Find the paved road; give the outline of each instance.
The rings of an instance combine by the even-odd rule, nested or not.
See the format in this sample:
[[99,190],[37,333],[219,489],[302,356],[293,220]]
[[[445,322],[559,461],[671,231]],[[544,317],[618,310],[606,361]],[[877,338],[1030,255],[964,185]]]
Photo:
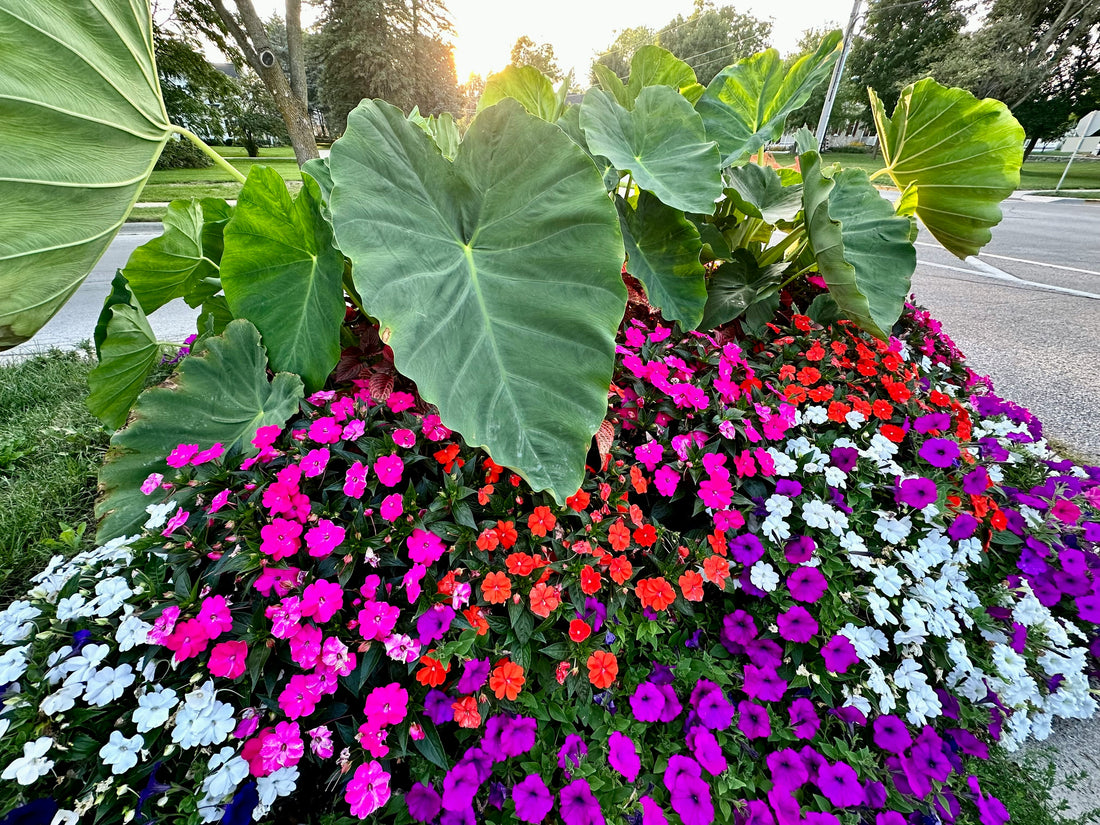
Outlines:
[[[0,359],[19,357],[54,347],[70,348],[84,340],[91,340],[98,317],[116,270],[122,267],[134,249],[161,234],[162,226],[158,223],[133,223],[125,225],[94,269],[73,297],[31,341],[0,354]],[[195,331],[198,312],[177,301],[159,310],[148,319],[154,332],[161,341],[181,342]]]
[[[966,354],[973,369],[991,376],[999,393],[1030,408],[1044,422],[1047,434],[1100,461],[1100,308],[1100,204],[1069,200],[1054,201],[1012,200],[1004,204],[1005,217],[978,261],[961,261],[943,250],[924,230],[918,240],[918,267],[912,284],[917,300],[927,307]],[[1002,280],[1006,274],[1025,281]]]

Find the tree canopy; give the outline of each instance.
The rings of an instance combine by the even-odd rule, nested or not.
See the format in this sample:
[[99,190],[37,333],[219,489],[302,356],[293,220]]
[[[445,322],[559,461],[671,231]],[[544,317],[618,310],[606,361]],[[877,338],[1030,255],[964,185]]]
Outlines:
[[524,35],[517,39],[511,50],[510,65],[518,66],[531,65],[555,82],[561,80],[564,76],[556,58],[553,46],[548,43],[537,43],[527,36]]
[[724,67],[769,47],[772,29],[771,20],[761,20],[749,14],[740,12],[733,6],[716,7],[711,0],[696,0],[693,12],[688,16],[679,15],[659,30],[657,38],[658,44],[689,64],[694,69],[699,82],[705,85]]

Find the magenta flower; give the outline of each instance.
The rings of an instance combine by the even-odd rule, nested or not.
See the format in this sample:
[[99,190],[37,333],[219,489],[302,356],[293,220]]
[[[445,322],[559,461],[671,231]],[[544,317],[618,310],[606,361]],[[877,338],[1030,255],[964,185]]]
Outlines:
[[682,710],[682,706],[674,687],[670,684],[662,684],[659,687],[664,699],[664,704],[658,721],[665,723],[670,723],[678,717]]
[[566,737],[562,746],[559,751],[557,761],[558,766],[563,770],[567,770],[567,766],[570,762],[574,768],[579,767],[580,759],[587,754],[588,750],[584,741],[578,734],[569,734]]
[[705,506],[715,510],[723,510],[728,508],[732,502],[733,496],[733,488],[729,480],[711,478],[702,482],[699,486],[699,496]]
[[463,672],[456,686],[458,694],[472,694],[481,689],[488,679],[490,670],[490,662],[489,658],[468,660],[463,663]]
[[517,716],[502,727],[500,735],[500,745],[501,751],[505,756],[516,757],[527,753],[534,747],[537,731],[537,720],[531,717]]
[[320,660],[323,667],[339,676],[348,676],[356,667],[356,656],[339,638],[331,637],[323,640]]
[[512,798],[515,804],[515,817],[521,821],[533,825],[540,825],[553,808],[554,800],[545,783],[538,774],[530,774],[512,788]]
[[643,796],[639,801],[642,807],[642,812],[641,825],[667,825],[667,818],[664,812],[658,804],[650,796]]
[[307,731],[310,738],[310,746],[311,752],[319,758],[324,759],[331,758],[334,753],[334,748],[332,738],[332,730],[328,727],[323,725]]
[[376,760],[357,768],[345,791],[345,799],[349,804],[352,815],[364,819],[387,803],[391,794],[389,785],[390,777]]
[[920,446],[919,457],[936,468],[948,468],[959,458],[960,452],[958,444],[953,440],[941,438],[932,438],[927,440]]
[[227,641],[215,645],[211,651],[208,665],[211,675],[231,679],[236,679],[245,673],[248,653],[246,641],[237,641]]
[[374,463],[373,468],[381,484],[387,487],[393,487],[400,483],[403,472],[404,464],[401,458],[395,455],[380,456]]
[[430,823],[436,818],[441,809],[441,798],[432,786],[421,782],[416,782],[404,797],[410,816],[415,820],[422,823]]
[[766,738],[771,735],[771,723],[769,714],[766,707],[752,702],[742,701],[738,705],[739,716],[738,725],[739,730],[749,739]]
[[781,700],[787,688],[787,682],[781,679],[774,669],[756,667],[752,665],[744,665],[744,680],[742,688],[750,698],[765,701],[777,701]]
[[316,477],[323,474],[330,458],[330,451],[326,448],[319,448],[309,451],[301,460],[301,466],[303,475],[308,478]]
[[207,515],[212,515],[223,509],[228,502],[231,492],[228,488],[217,493],[212,499],[206,510]]
[[790,748],[787,748],[768,754],[766,761],[774,784],[789,791],[800,788],[808,780],[809,776],[805,763],[798,752]]
[[436,640],[442,638],[449,629],[456,615],[455,611],[449,606],[436,604],[418,617],[416,626],[418,635],[418,639],[421,645],[427,645]]
[[816,603],[826,591],[828,586],[825,577],[817,567],[799,567],[788,576],[787,585],[793,599],[797,601],[808,603]]
[[[279,705],[288,719],[293,720],[313,713],[321,696],[319,676],[313,675],[296,674],[291,677],[278,698]],[[282,768],[286,763],[277,765]]]
[[451,436],[452,431],[442,424],[438,415],[430,414],[423,417],[422,422],[421,431],[428,440],[434,442],[443,441]]
[[657,722],[663,712],[665,701],[664,696],[659,687],[647,681],[639,684],[630,698],[631,709],[636,719],[643,722]]
[[392,412],[397,413],[413,408],[415,405],[415,398],[412,394],[401,391],[390,392],[390,394],[386,400],[387,405]]
[[145,495],[149,495],[158,489],[163,479],[163,475],[159,473],[151,473],[142,483],[140,487],[141,492]]
[[634,454],[636,459],[645,466],[649,472],[653,472],[661,460],[665,448],[658,441],[650,441],[634,448]]
[[316,525],[306,532],[305,537],[308,554],[312,557],[321,558],[330,555],[344,540],[346,533],[345,529],[329,520],[321,518]]
[[592,794],[589,784],[586,779],[576,779],[562,789],[559,794],[559,813],[564,825],[606,825],[599,803]]
[[442,539],[430,532],[416,528],[406,540],[410,558],[414,562],[431,565],[443,555],[445,548]]
[[408,692],[395,682],[372,690],[365,701],[364,712],[371,726],[379,729],[385,725],[396,724],[404,720],[407,714],[408,702]]
[[895,499],[898,504],[904,504],[918,509],[922,509],[938,500],[938,490],[936,484],[931,480],[922,476],[904,480],[898,483],[895,492]]
[[793,564],[801,564],[810,560],[816,547],[814,539],[808,536],[802,535],[789,540],[786,544],[784,551],[785,557],[787,561]]
[[686,742],[698,764],[712,776],[716,776],[727,769],[728,763],[716,738],[712,732],[697,726],[691,729],[686,738]]
[[833,636],[822,648],[821,652],[825,662],[827,670],[834,673],[845,673],[853,665],[859,662],[858,655],[850,640],[846,637],[838,634]]
[[189,463],[192,458],[198,451],[198,444],[178,444],[170,453],[165,460],[169,467],[180,468]]
[[901,719],[893,715],[882,715],[875,718],[872,724],[874,744],[883,750],[893,754],[901,754],[912,745],[912,737],[904,723]]
[[306,586],[301,597],[300,609],[303,617],[312,617],[321,624],[328,622],[343,606],[343,588],[338,583],[320,579]]
[[480,787],[481,783],[476,766],[470,762],[460,761],[446,774],[443,784],[442,807],[449,811],[461,811],[471,806],[472,802]]
[[778,615],[777,622],[780,634],[785,640],[797,643],[807,643],[819,631],[819,624],[807,610],[800,605],[794,605],[786,611]]
[[403,512],[403,496],[398,493],[388,495],[384,498],[380,506],[380,515],[387,521],[393,523]]
[[366,485],[366,477],[369,471],[367,467],[357,460],[346,470],[343,491],[346,496],[357,499],[362,497],[365,491]]
[[190,462],[191,466],[199,466],[210,461],[216,460],[222,456],[224,452],[224,446],[220,443],[214,443],[211,447],[206,450],[195,453]]
[[261,741],[259,755],[264,771],[274,771],[284,767],[296,765],[304,753],[304,745],[301,738],[298,724],[293,722],[279,722]]
[[313,441],[320,444],[333,444],[339,441],[342,435],[342,429],[334,417],[328,416],[316,418],[311,424],[309,431],[309,438]]
[[618,772],[630,783],[634,782],[640,770],[641,765],[635,744],[632,739],[618,731],[610,733],[608,744],[609,750],[608,761],[611,767]]
[[410,448],[414,446],[416,441],[416,435],[412,430],[406,429],[396,429],[392,435],[392,440],[397,446],[405,448]]
[[967,776],[967,783],[974,796],[974,800],[977,807],[982,825],[1006,825],[1010,820],[1010,815],[1001,801],[995,797],[983,795],[977,776]]
[[663,465],[656,470],[654,477],[654,483],[656,488],[660,494],[667,497],[671,497],[676,491],[681,475],[668,465]]
[[834,764],[827,763],[819,768],[816,784],[828,801],[836,807],[850,807],[864,804],[866,797],[865,792],[856,772],[852,767],[842,761]]
[[703,726],[709,730],[726,730],[733,723],[734,709],[720,686],[707,680],[700,680],[693,691],[691,704]]
[[261,528],[261,552],[277,560],[296,554],[300,546],[300,537],[302,533],[302,525],[298,522],[276,517],[271,524],[265,525]]
[[315,667],[321,655],[323,634],[319,628],[312,624],[304,624],[289,640],[292,660],[304,669],[311,669]]
[[184,525],[187,521],[190,515],[190,511],[184,511],[182,507],[178,507],[176,511],[168,520],[161,534],[162,536],[167,537],[171,535],[176,529]]
[[701,778],[685,774],[681,776],[671,789],[671,807],[680,817],[683,825],[710,825],[714,820],[714,810],[711,798],[709,784]]
[[212,639],[217,638],[221,633],[229,631],[232,627],[232,620],[228,603],[223,595],[212,595],[204,599],[196,618],[203,626],[208,636]]
[[367,641],[375,640],[382,641],[392,633],[401,611],[396,607],[384,602],[367,602],[357,616],[359,634]]

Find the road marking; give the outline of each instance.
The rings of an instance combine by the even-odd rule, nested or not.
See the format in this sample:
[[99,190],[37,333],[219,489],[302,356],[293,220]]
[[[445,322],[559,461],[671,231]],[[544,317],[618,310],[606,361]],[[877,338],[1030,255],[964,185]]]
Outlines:
[[[975,257],[972,256],[964,259],[973,269],[968,269],[947,265],[918,260],[917,264],[1005,281],[1021,286],[1039,290],[1050,291],[1073,296],[1100,300],[1100,294],[1093,293],[1025,280],[1011,274]],[[927,246],[931,244],[921,244]]]
[[[1100,272],[1086,269],[1054,264],[1026,259],[1022,259],[1013,257],[988,253],[983,253],[985,257],[1022,263],[1084,274],[1095,275],[1100,276]],[[917,241],[916,245],[943,249],[939,244],[934,244]]]

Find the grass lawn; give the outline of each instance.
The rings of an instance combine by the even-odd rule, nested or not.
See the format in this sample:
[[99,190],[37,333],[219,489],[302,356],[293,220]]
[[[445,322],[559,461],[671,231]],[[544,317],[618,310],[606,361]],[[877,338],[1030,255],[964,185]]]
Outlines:
[[[75,552],[90,543],[95,531],[93,512],[97,471],[110,435],[86,409],[87,375],[95,364],[93,351],[60,352],[56,350],[18,362],[0,361],[0,603],[5,603],[26,590],[28,579],[56,552]],[[72,528],[61,542],[56,541],[68,527]],[[81,535],[80,524],[87,526]]]

